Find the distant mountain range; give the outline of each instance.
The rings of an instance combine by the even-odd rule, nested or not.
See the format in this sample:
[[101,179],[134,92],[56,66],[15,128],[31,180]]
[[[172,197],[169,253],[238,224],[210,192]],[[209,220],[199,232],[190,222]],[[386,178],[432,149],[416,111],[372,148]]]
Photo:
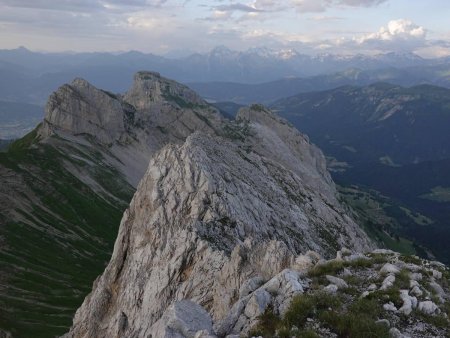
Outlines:
[[0,100],[0,139],[15,139],[29,132],[36,127],[36,125],[43,119],[44,110],[42,106],[26,103],[4,101]]
[[404,206],[407,209],[389,207],[388,212],[403,224],[402,232],[422,244],[431,248],[437,256],[447,262],[450,255],[448,245],[441,240],[450,236],[450,162],[450,135],[447,130],[450,125],[450,89],[426,85],[407,88],[384,83],[379,83],[364,87],[343,86],[332,90],[300,94],[277,101],[270,106],[302,131],[309,135],[312,141],[321,147],[329,158],[329,165],[335,180],[344,185],[355,184],[378,191]]
[[[118,54],[108,53],[36,53],[23,48],[11,50],[0,50],[0,99],[11,101],[31,102],[43,104],[50,93],[58,87],[76,77],[82,77],[99,86],[113,92],[124,92],[131,84],[132,74],[142,69],[151,69],[182,82],[218,82],[259,83],[294,77],[309,77],[318,75],[342,72],[351,69],[358,69],[357,72],[378,70],[374,76],[371,72],[355,75],[355,70],[345,77],[371,80],[386,80],[393,77],[405,79],[408,83],[439,82],[438,78],[445,78],[441,84],[447,83],[450,66],[448,58],[424,59],[414,54],[405,54],[391,53],[373,56],[358,55],[352,56],[326,55],[312,56],[301,54],[293,50],[252,49],[242,52],[233,51],[223,47],[217,47],[208,53],[192,55],[180,58],[169,58],[133,51]],[[326,89],[336,85],[349,84],[330,79],[329,87],[318,86],[313,81],[303,89],[291,94],[295,94],[301,91]],[[406,76],[400,69],[409,68]],[[410,67],[417,67],[415,71]]]
[[206,83],[200,82],[192,83],[188,84],[207,99],[213,102],[232,102],[242,104],[260,103],[269,104],[276,100],[301,93],[327,90],[346,85],[359,86],[365,86],[379,82],[387,82],[398,85],[405,86],[414,86],[424,84],[428,84],[450,88],[450,63],[443,63],[441,64],[408,67],[404,68],[386,68],[367,70],[352,68],[339,72],[313,76],[304,78],[294,77],[280,79],[273,81],[256,84],[249,84],[230,82],[210,82]]

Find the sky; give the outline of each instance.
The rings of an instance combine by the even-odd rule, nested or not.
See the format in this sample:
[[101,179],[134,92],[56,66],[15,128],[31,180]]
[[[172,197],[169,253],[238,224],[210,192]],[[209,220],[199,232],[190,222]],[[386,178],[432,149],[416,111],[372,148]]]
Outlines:
[[390,52],[413,52],[425,57],[450,56],[450,0],[252,0],[248,1],[214,0],[209,1],[201,0],[0,0],[0,49],[11,49],[21,46],[38,51],[73,51],[77,52],[94,51],[123,51],[134,50],[162,55],[179,55],[194,52],[206,52],[217,46],[224,46],[236,50],[246,50],[250,48],[293,49],[305,54],[374,54]]

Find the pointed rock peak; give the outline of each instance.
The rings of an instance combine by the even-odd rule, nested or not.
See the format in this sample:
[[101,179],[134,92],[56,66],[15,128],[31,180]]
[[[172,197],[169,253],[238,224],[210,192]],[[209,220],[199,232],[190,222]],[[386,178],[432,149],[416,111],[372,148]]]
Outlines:
[[268,108],[260,104],[253,104],[248,107],[244,107],[239,110],[236,116],[236,121],[246,121],[253,122],[265,125],[273,128],[273,123],[277,122],[277,123],[288,126],[294,128],[289,122],[282,118],[277,115]]
[[143,81],[156,80],[160,80],[161,78],[161,77],[160,73],[156,72],[148,71],[138,71],[134,76],[134,81],[136,82]]
[[72,81],[71,85],[72,87],[79,88],[84,88],[95,87],[92,85],[86,80],[82,78],[76,78]]
[[174,103],[183,108],[189,107],[193,105],[202,105],[206,104],[204,100],[193,91],[187,87],[172,80],[162,77],[158,72],[140,71],[134,75],[134,82],[131,88],[125,95],[124,99],[138,109],[148,110],[153,104],[165,101],[167,102]]
[[[313,182],[317,183],[316,189],[326,192],[329,186],[333,186],[331,178],[326,168],[326,161],[324,156],[318,148],[309,142],[309,138],[305,135],[301,133],[291,124],[286,120],[280,117],[269,109],[259,104],[254,104],[248,107],[241,108],[236,117],[237,122],[245,122],[249,123],[252,130],[256,135],[257,142],[252,146],[256,151],[281,163],[294,172],[303,177],[305,182]],[[334,199],[334,192],[327,195],[330,200]],[[318,172],[320,177],[316,176]],[[322,182],[326,182],[324,186]]]
[[70,85],[66,84],[57,89],[58,90],[51,94],[46,105],[44,121],[40,131],[40,136],[45,138],[54,134],[71,134],[73,135],[86,134],[93,136],[100,142],[106,144],[110,144],[116,140],[124,131],[123,112],[121,104],[113,95],[96,88],[87,81],[81,78],[77,78],[72,81]]

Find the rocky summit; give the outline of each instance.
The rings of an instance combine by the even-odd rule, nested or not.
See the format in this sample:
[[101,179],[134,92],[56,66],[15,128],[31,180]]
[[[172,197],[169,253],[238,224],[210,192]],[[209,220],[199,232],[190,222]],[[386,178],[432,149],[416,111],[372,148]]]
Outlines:
[[215,133],[215,129],[220,125],[222,118],[216,109],[209,105],[194,92],[185,86],[165,78],[154,72],[138,72],[134,77],[134,82],[129,91],[122,95],[117,95],[98,89],[83,79],[76,79],[70,84],[64,85],[51,95],[46,106],[46,113],[43,124],[38,133],[40,138],[47,139],[53,135],[73,141],[74,137],[81,136],[92,140],[107,148],[106,158],[113,166],[119,168],[129,183],[136,186],[146,170],[150,156],[167,143],[180,143],[194,131],[198,130],[207,133]]
[[[249,301],[255,289],[293,265],[301,267],[309,262],[297,258],[300,253],[312,250],[321,256],[332,257],[340,247],[345,246],[359,253],[373,248],[371,242],[338,202],[334,185],[326,169],[323,155],[309,140],[286,122],[261,106],[255,105],[240,111],[235,122],[224,122],[219,136],[197,132],[189,136],[183,144],[166,146],[153,156],[128,210],[124,214],[111,260],[102,276],[97,279],[92,292],[77,312],[68,337],[169,337],[194,336],[197,329],[205,329],[208,334],[223,336],[251,329],[261,312],[260,297]],[[301,287],[296,272],[280,274],[280,282],[293,293]],[[257,293],[267,305],[272,302],[272,297],[266,290]],[[276,299],[280,306],[288,307],[290,297]],[[184,323],[194,323],[195,330],[181,328]],[[195,326],[197,321],[208,323],[205,327]]]

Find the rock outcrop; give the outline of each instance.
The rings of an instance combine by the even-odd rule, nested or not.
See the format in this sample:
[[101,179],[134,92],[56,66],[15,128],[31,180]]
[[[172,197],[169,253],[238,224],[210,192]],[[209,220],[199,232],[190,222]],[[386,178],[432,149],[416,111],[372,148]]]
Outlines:
[[[180,301],[189,300],[203,307],[210,315],[214,324],[214,333],[205,326],[198,335],[218,334],[222,336],[248,330],[270,304],[275,304],[281,313],[287,307],[291,298],[304,289],[299,273],[287,267],[315,265],[320,257],[331,257],[339,248],[346,246],[356,252],[366,251],[373,246],[370,241],[337,200],[334,186],[325,168],[325,161],[321,152],[309,143],[307,139],[284,121],[262,107],[257,106],[241,111],[236,122],[224,122],[216,133],[195,132],[181,145],[168,145],[154,155],[131,203],[123,218],[111,260],[104,273],[95,281],[93,290],[76,314],[68,337],[156,337],[161,331],[168,332],[174,328],[166,325],[167,318],[174,315]],[[312,250],[317,253],[298,257],[300,253]],[[276,297],[277,290],[285,290]],[[179,337],[175,333],[166,337]],[[178,335],[183,329],[175,329]]]
[[72,146],[79,144],[84,146],[87,140],[91,144],[99,144],[98,150],[110,165],[120,170],[130,185],[137,186],[148,165],[149,158],[167,143],[182,143],[194,130],[214,134],[224,120],[219,112],[209,105],[194,92],[185,86],[160,76],[158,73],[142,71],[135,75],[133,85],[126,94],[114,94],[98,89],[83,79],[76,79],[70,84],[64,85],[51,95],[47,104],[44,121],[38,132],[40,138],[53,144],[58,142],[49,136],[56,135],[63,139],[70,141]]

